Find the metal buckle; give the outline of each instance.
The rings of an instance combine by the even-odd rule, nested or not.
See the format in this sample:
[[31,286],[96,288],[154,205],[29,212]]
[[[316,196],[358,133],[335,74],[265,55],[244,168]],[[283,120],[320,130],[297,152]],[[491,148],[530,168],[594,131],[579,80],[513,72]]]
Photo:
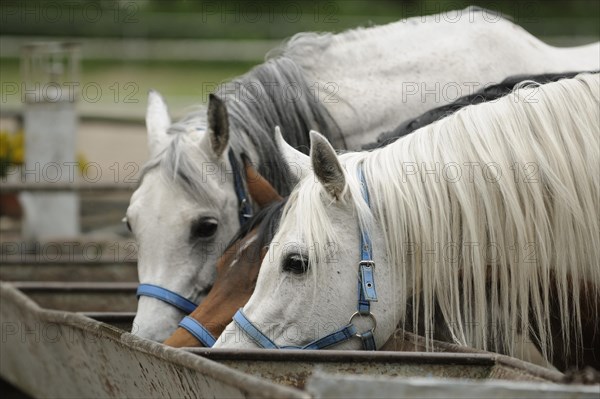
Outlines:
[[362,260],[359,262],[359,266],[363,266],[362,265],[373,267],[371,268],[375,269],[375,262],[372,260]]
[[249,213],[244,212],[245,209],[248,203],[247,199],[245,198],[240,201],[239,210],[241,214],[242,217],[250,219],[248,218],[251,218],[253,216],[251,212]]
[[[359,262],[359,268],[362,266],[368,267],[373,269],[374,272],[375,268],[375,262],[371,260],[364,260]],[[366,284],[368,288],[372,288],[370,283],[368,283]]]
[[[348,324],[352,324],[353,319],[358,315],[362,317],[370,317],[373,324],[373,326],[369,331],[373,334],[377,326],[377,322],[375,316],[371,313],[364,315],[361,314],[357,311],[351,316]],[[361,338],[362,334],[357,332],[356,334],[355,332],[355,336]]]

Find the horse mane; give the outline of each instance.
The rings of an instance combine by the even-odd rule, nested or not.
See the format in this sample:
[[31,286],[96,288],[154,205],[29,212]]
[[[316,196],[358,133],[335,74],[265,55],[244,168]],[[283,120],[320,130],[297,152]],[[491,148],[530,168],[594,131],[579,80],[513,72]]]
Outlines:
[[[293,186],[287,165],[274,140],[274,128],[279,126],[286,141],[294,147],[307,154],[310,146],[309,130],[322,129],[335,145],[345,149],[344,140],[340,129],[327,110],[315,95],[298,64],[284,55],[267,61],[242,76],[222,85],[217,93],[227,104],[231,134],[239,135],[240,143],[250,141],[258,153],[261,161],[258,165],[258,172],[268,180],[280,194],[288,195]],[[243,154],[246,149],[234,140],[230,140],[237,153]]]
[[384,147],[394,142],[399,138],[411,133],[423,127],[446,117],[466,106],[495,100],[508,94],[519,84],[525,81],[544,84],[567,78],[572,78],[578,74],[587,72],[585,71],[579,71],[575,72],[553,73],[533,75],[517,75],[506,78],[500,83],[483,88],[472,94],[464,96],[451,103],[432,109],[413,119],[407,120],[392,130],[380,134],[375,142],[364,145],[362,149],[367,150]]
[[[600,179],[598,170],[600,118],[600,81],[597,72],[542,85],[524,83],[510,94],[492,102],[468,106],[383,148],[369,152],[343,154],[340,158],[345,168],[347,186],[342,197],[354,210],[363,229],[376,229],[384,233],[388,262],[392,265],[396,286],[397,320],[402,320],[408,297],[413,296],[413,309],[424,308],[425,335],[430,341],[434,335],[436,300],[455,343],[514,355],[517,336],[522,334],[537,344],[546,359],[551,359],[553,334],[561,334],[566,346],[572,341],[581,342],[581,313],[578,299],[584,284],[589,284],[593,301],[600,295],[600,239],[599,218]],[[297,230],[305,243],[336,243],[335,227],[328,216],[331,200],[320,183],[310,176],[300,182],[289,198],[279,231]],[[316,287],[319,260],[327,256],[322,245],[311,245],[311,262]],[[356,175],[361,164],[369,189],[371,208],[362,199]],[[558,295],[559,315],[551,314],[549,295],[554,288]],[[560,316],[561,331],[552,331],[550,319]]]

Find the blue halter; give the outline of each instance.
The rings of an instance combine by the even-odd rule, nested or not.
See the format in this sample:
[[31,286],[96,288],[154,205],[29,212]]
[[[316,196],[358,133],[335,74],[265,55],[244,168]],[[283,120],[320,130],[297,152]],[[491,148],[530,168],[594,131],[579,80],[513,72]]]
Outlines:
[[186,298],[174,292],[162,287],[151,284],[140,284],[137,289],[136,295],[137,297],[144,296],[153,297],[171,305],[179,309],[185,313],[190,313],[195,310],[198,305]]
[[228,153],[229,160],[233,171],[234,183],[234,188],[238,199],[239,209],[239,213],[238,215],[241,227],[252,217],[252,207],[245,189],[244,180],[241,173],[238,162],[232,149],[230,149]]
[[206,347],[211,347],[215,344],[216,340],[214,336],[199,322],[195,319],[188,316],[185,316],[178,325],[188,331],[191,334]]
[[[188,314],[194,311],[198,305],[192,301],[168,289],[152,284],[140,284],[137,289],[136,296],[148,296],[160,300],[173,306]],[[252,208],[246,190],[242,173],[235,155],[232,148],[228,153],[228,157],[233,171],[234,183],[234,188],[238,199],[239,209],[239,216],[240,225],[244,225],[252,216]],[[209,331],[196,320],[186,316],[178,325],[187,330],[205,346],[211,347],[216,341]]]
[[323,349],[328,347],[348,340],[355,336],[357,331],[355,325],[349,324],[334,332],[326,336],[311,342],[303,346],[285,346],[281,347],[277,345],[264,334],[245,316],[242,309],[239,309],[233,317],[234,322],[261,347],[267,349]]
[[[376,327],[376,319],[370,311],[370,302],[377,302],[377,295],[375,287],[374,272],[375,264],[372,258],[372,249],[370,236],[360,228],[360,245],[361,259],[359,263],[358,306],[357,310],[351,317],[347,325],[328,335],[313,341],[303,346],[278,346],[247,318],[242,309],[238,310],[233,318],[234,322],[259,346],[266,349],[323,349],[346,341],[354,337],[361,338],[364,350],[377,350],[374,338],[374,331]],[[371,319],[372,328],[366,332],[358,333],[353,321],[355,317],[367,317]],[[368,188],[361,168],[358,169],[358,177],[361,184],[361,191],[365,202],[369,204]]]

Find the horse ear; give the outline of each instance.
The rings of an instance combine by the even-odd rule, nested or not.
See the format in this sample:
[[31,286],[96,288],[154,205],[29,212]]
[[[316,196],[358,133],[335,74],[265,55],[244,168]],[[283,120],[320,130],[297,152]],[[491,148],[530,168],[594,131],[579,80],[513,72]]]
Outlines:
[[153,156],[157,155],[159,152],[165,148],[168,142],[167,130],[171,124],[171,120],[168,111],[167,106],[160,93],[154,90],[150,90],[148,96],[148,103],[146,115],[146,126],[148,134],[148,144],[150,155]]
[[262,208],[272,203],[279,201],[283,199],[272,185],[261,175],[257,171],[246,157],[243,157],[249,194],[254,201]]
[[311,166],[310,157],[295,149],[286,142],[281,133],[279,126],[275,126],[275,139],[278,149],[283,156],[286,162],[292,176],[295,180],[294,184],[301,180],[305,176],[307,176]]
[[317,178],[331,196],[338,201],[345,189],[346,183],[345,176],[341,165],[333,148],[324,136],[315,131],[310,131],[311,146],[310,155],[314,172]]
[[213,94],[210,94],[207,112],[208,128],[208,135],[211,149],[216,156],[220,157],[227,147],[229,138],[229,130],[228,115],[226,106],[222,99]]

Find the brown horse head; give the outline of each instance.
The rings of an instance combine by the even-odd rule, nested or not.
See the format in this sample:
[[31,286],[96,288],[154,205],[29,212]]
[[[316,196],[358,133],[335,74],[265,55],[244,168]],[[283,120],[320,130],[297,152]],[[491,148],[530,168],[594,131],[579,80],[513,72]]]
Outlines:
[[[218,337],[231,321],[236,311],[245,305],[254,291],[259,270],[272,236],[284,203],[283,199],[271,185],[245,160],[245,169],[248,192],[253,201],[262,208],[256,215],[243,226],[217,262],[217,278],[208,295],[190,316],[201,323],[214,337]],[[185,329],[180,327],[163,343],[175,347],[194,347],[203,346],[196,338]]]

